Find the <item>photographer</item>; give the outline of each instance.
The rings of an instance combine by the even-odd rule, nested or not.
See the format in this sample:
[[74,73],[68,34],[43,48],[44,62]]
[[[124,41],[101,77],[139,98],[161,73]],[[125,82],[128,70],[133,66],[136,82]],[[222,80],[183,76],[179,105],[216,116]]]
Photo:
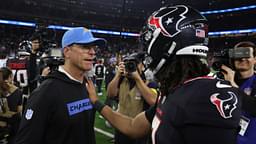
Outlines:
[[[130,117],[134,117],[141,112],[149,107],[149,105],[153,105],[155,103],[157,94],[156,87],[149,87],[150,83],[147,83],[143,72],[144,67],[143,63],[144,53],[134,53],[129,56],[125,58],[123,62],[120,62],[115,76],[108,86],[107,92],[109,97],[113,97],[118,96],[119,100],[118,108],[118,112]],[[147,137],[139,139],[132,139],[118,131],[116,131],[115,138],[115,144],[141,144],[146,143]]]
[[[243,108],[242,116],[240,122],[241,129],[239,133],[238,140],[238,144],[251,144],[255,143],[256,139],[256,111],[256,76],[254,71],[256,51],[256,45],[251,42],[241,42],[234,46],[234,53],[235,55],[244,54],[237,58],[233,58],[232,61],[231,65],[233,65],[233,71],[231,68],[224,65],[221,66],[221,69],[225,71],[221,72],[223,73],[225,80],[226,80],[230,81],[233,86],[238,87],[248,96],[243,96],[243,102],[242,100]],[[239,54],[239,50],[240,48],[240,52]]]

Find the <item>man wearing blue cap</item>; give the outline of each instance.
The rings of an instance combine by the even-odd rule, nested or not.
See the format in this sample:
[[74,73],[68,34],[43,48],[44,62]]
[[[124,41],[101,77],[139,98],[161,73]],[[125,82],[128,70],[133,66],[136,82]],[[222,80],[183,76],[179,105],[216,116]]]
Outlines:
[[65,62],[63,66],[60,66],[58,70],[53,72],[47,76],[47,78],[30,96],[24,113],[16,139],[16,144],[95,144],[95,140],[94,129],[93,130],[95,112],[88,96],[88,92],[85,86],[86,78],[85,80],[84,73],[92,68],[95,56],[95,49],[99,46],[105,45],[106,41],[100,38],[95,38],[89,30],[82,27],[78,27],[69,30],[63,35],[62,42],[62,51],[64,56]]

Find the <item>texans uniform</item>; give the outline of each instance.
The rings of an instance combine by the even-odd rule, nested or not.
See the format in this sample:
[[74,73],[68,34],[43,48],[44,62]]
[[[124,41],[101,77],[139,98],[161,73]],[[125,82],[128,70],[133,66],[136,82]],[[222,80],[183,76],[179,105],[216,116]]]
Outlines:
[[11,69],[13,73],[14,78],[14,82],[18,84],[23,90],[23,94],[27,95],[29,94],[28,89],[29,91],[29,82],[28,65],[28,59],[26,58],[16,58],[12,59],[8,59],[7,64],[8,67],[11,68]]
[[167,96],[161,96],[158,100],[157,105],[146,111],[146,116],[148,120],[152,122],[152,140],[153,144],[235,144],[238,131],[239,131],[239,125],[241,106],[241,102],[240,98],[241,92],[240,90],[232,87],[229,82],[215,79],[208,77],[200,77],[187,81],[181,86],[176,88],[172,93]]

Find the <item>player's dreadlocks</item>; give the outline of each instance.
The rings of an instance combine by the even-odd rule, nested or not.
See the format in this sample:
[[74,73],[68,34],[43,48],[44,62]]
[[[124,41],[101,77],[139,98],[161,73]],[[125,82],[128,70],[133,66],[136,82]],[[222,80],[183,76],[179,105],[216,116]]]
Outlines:
[[156,77],[159,81],[161,84],[161,88],[160,88],[163,95],[170,93],[172,90],[181,85],[187,80],[197,77],[207,75],[210,71],[207,65],[203,63],[202,62],[198,56],[174,56],[176,57],[172,59],[170,63],[166,63],[166,66],[163,66],[160,70],[156,75]]

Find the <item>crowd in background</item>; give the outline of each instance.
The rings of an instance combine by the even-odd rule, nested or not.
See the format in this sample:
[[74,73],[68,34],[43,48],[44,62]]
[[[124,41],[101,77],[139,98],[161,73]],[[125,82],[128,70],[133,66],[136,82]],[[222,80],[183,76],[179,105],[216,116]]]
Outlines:
[[[95,66],[102,63],[104,70],[104,80],[106,83],[106,89],[107,86],[115,76],[116,68],[118,64],[120,57],[124,58],[124,57],[136,52],[142,51],[142,47],[138,43],[138,39],[133,37],[125,37],[100,35],[107,39],[107,47],[99,49],[97,49],[96,54],[97,58],[95,62]],[[0,26],[0,38],[1,36],[0,43],[0,59],[4,59],[10,57],[15,57],[20,47],[20,43],[25,40],[29,39],[33,33],[35,33],[34,29],[28,28],[18,28],[12,27],[12,28],[5,26]],[[229,37],[211,38],[209,46],[211,54],[218,50],[223,49],[233,48],[236,43],[245,39],[253,42],[256,40],[252,37]],[[57,48],[60,47],[60,35],[64,32],[60,31],[54,31],[52,35],[48,35],[43,38],[55,43],[57,44]],[[92,76],[97,84],[97,76],[94,69]],[[102,84],[99,84],[97,87],[99,88]],[[97,93],[101,93],[100,89]]]
[[[28,40],[30,36],[34,33],[35,33],[35,28],[31,28],[16,26],[0,25],[0,49],[1,53],[5,52],[9,54],[11,56],[15,55],[15,52],[17,52],[20,43],[25,40]],[[114,57],[116,53],[118,53],[124,55],[128,53],[132,53],[137,50],[142,48],[138,44],[139,42],[138,37],[130,37],[107,35],[96,34],[96,36],[104,37],[108,42],[107,47],[108,48],[101,49],[101,53],[97,53],[97,57],[100,58],[109,58]],[[242,41],[251,41],[255,43],[255,34],[249,34],[247,35],[240,35],[228,37],[229,36],[211,37],[210,36],[209,45],[209,51],[212,52],[217,50],[222,49],[232,48],[237,42]],[[52,42],[57,44],[57,47],[60,47],[61,35],[65,32],[61,30],[48,30],[48,33],[45,38],[46,39]]]

